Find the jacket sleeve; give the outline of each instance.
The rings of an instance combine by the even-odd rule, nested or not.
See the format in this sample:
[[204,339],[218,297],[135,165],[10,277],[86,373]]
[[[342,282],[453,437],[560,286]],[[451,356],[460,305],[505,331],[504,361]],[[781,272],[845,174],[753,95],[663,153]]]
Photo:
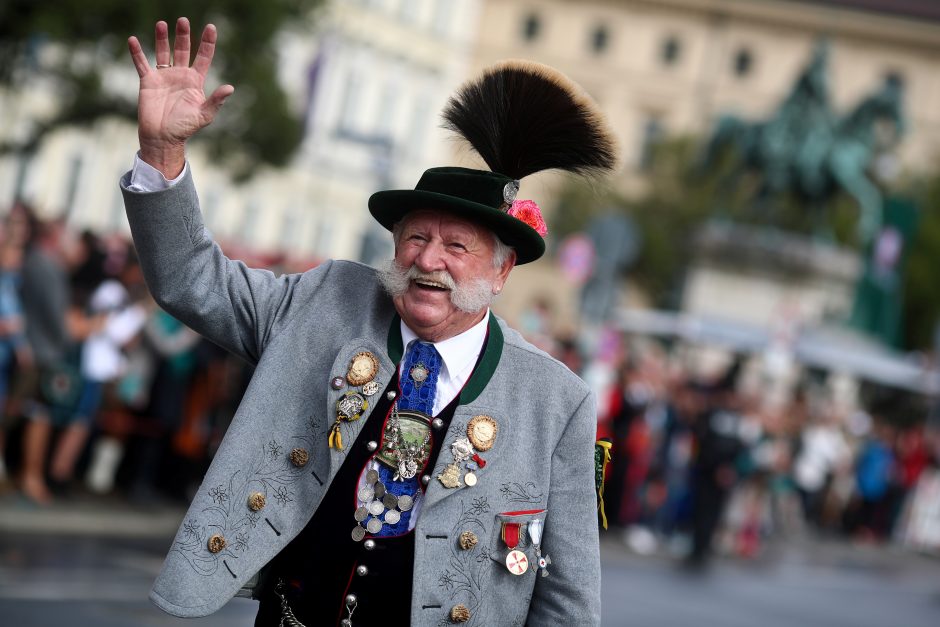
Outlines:
[[179,183],[166,190],[151,192],[136,192],[129,189],[130,172],[121,179],[121,186],[132,235],[147,284],[157,303],[169,313],[213,342],[255,364],[277,325],[284,320],[293,296],[300,283],[320,282],[328,270],[329,262],[308,273],[276,277],[271,271],[248,268],[244,263],[226,258],[204,227],[191,172],[187,172]]
[[527,620],[528,625],[564,625],[593,626],[600,625],[600,564],[596,498],[594,488],[594,447],[597,419],[593,394],[588,392],[570,419],[552,455],[550,491],[542,540],[543,554],[552,558],[548,577],[538,577]]

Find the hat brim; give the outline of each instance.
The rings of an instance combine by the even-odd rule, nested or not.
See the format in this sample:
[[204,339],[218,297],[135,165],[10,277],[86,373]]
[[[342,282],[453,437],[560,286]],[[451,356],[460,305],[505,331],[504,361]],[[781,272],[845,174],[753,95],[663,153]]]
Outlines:
[[408,213],[420,209],[428,209],[438,211],[445,211],[472,221],[490,229],[503,242],[515,250],[517,255],[516,266],[528,263],[541,257],[545,251],[545,242],[535,229],[518,219],[489,206],[436,192],[417,190],[388,190],[374,193],[369,199],[368,205],[371,215],[385,228],[391,232],[394,225]]

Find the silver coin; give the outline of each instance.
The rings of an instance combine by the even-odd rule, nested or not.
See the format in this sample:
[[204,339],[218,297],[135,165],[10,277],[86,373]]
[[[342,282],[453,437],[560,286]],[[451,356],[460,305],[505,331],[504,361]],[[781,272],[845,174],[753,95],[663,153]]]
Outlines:
[[389,510],[385,512],[384,519],[384,523],[391,525],[397,524],[401,520],[401,515],[399,511],[393,509],[389,509]]
[[413,506],[414,502],[412,496],[404,494],[398,497],[398,501],[397,506],[402,512],[410,510]]
[[389,509],[393,509],[397,507],[398,503],[398,497],[391,493],[386,493],[383,498],[383,505]]
[[357,522],[362,522],[368,517],[369,511],[365,506],[361,506],[363,507],[359,507],[355,510],[354,517]]
[[383,524],[380,520],[376,518],[371,518],[367,524],[367,529],[369,533],[374,534],[378,533],[382,528]]
[[476,475],[472,472],[467,472],[463,479],[466,485],[470,487],[476,485],[477,479]]
[[379,479],[379,474],[375,469],[371,469],[367,471],[365,479],[367,485],[371,485],[376,483]]
[[376,394],[380,390],[380,385],[375,381],[371,381],[362,386],[362,391],[366,396],[370,397]]
[[351,536],[354,541],[358,542],[362,541],[366,533],[366,529],[359,525],[357,525],[352,531]]
[[370,513],[374,516],[381,515],[385,508],[385,507],[382,501],[374,500],[368,505],[368,509]]
[[363,502],[368,502],[372,500],[374,496],[374,489],[370,486],[363,486],[358,492],[358,499]]
[[374,486],[374,495],[376,499],[382,499],[386,494],[386,489],[385,485],[380,482],[376,482]]

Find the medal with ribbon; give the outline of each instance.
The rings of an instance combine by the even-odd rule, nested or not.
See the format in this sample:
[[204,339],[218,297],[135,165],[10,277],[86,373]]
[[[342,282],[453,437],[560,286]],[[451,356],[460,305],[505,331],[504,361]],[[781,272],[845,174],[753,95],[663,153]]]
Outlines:
[[503,522],[501,528],[501,537],[503,541],[510,550],[505,561],[508,571],[515,575],[522,575],[528,570],[529,562],[527,557],[523,551],[516,549],[521,538],[524,537],[526,524],[524,523]]
[[543,519],[534,519],[528,522],[528,532],[534,548],[538,566],[541,576],[545,577],[549,575],[547,567],[552,562],[548,555],[543,556],[540,547],[543,528]]

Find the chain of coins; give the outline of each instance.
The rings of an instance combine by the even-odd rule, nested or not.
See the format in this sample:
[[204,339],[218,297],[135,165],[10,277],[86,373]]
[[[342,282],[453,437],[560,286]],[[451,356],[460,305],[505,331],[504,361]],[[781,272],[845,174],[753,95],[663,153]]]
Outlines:
[[351,533],[352,539],[357,542],[362,541],[367,533],[374,535],[380,532],[384,524],[393,525],[400,522],[402,513],[411,510],[414,504],[413,496],[405,494],[397,496],[387,491],[386,487],[379,479],[378,471],[371,469],[367,471],[365,485],[358,490],[357,497],[361,505],[354,511],[354,518],[357,523]]

